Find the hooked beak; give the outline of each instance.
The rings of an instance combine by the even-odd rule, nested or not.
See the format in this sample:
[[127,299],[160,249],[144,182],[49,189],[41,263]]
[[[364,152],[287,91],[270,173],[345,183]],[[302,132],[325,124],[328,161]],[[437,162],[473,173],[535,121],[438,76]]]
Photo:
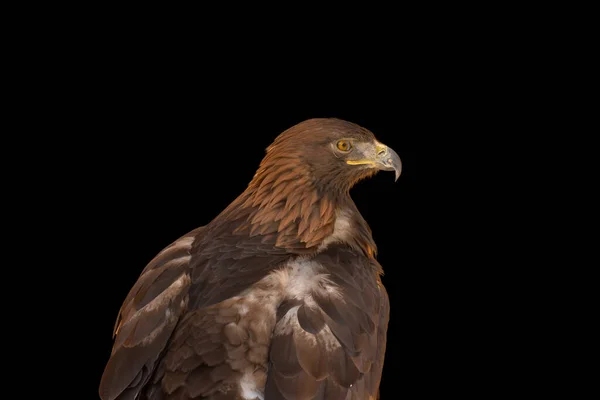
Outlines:
[[397,181],[402,172],[402,164],[399,156],[394,150],[383,144],[375,141],[374,152],[372,147],[369,149],[361,149],[363,154],[368,156],[364,158],[356,160],[349,160],[345,162],[350,165],[369,165],[380,170],[389,171],[395,171],[395,181]]

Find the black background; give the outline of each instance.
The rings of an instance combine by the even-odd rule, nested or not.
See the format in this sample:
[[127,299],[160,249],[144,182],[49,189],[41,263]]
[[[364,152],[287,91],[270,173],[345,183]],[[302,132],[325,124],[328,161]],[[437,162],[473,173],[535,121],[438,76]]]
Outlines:
[[[24,76],[6,75],[18,90],[9,96],[9,104],[17,109],[18,130],[7,132],[4,148],[7,180],[17,183],[4,197],[22,204],[4,209],[18,224],[13,234],[26,248],[17,252],[19,280],[8,281],[20,290],[24,275],[32,290],[9,302],[33,326],[30,330],[13,323],[15,337],[27,339],[36,357],[23,357],[27,377],[57,374],[44,394],[60,390],[95,399],[102,370],[110,355],[112,330],[121,302],[148,261],[175,238],[208,222],[245,189],[270,142],[284,129],[310,117],[338,117],[363,125],[400,154],[405,170],[396,184],[391,173],[382,173],[354,188],[351,194],[373,231],[392,304],[381,398],[417,398],[430,390],[461,394],[482,385],[487,394],[531,378],[533,349],[541,336],[524,333],[549,296],[532,295],[544,273],[530,270],[535,256],[525,260],[511,253],[530,246],[535,237],[532,229],[523,229],[520,212],[527,214],[545,205],[547,199],[523,208],[524,190],[542,176],[555,177],[555,164],[537,164],[521,186],[514,186],[526,169],[519,161],[519,150],[528,160],[548,140],[556,122],[562,112],[554,112],[556,88],[555,41],[549,41],[551,57],[538,59],[534,51],[541,44],[537,28],[534,41],[505,41],[513,27],[490,25],[493,35],[482,35],[480,30],[441,13],[451,27],[432,21],[427,11],[424,24],[408,12],[389,25],[374,19],[378,27],[398,29],[369,39],[364,25],[350,22],[333,37],[321,37],[319,43],[276,43],[262,50],[259,46],[279,37],[278,31],[270,31],[261,39],[234,33],[230,42],[219,41],[227,35],[208,26],[200,33],[197,20],[171,29],[162,18],[123,17],[123,33],[110,17],[92,25],[87,18],[76,19],[76,27],[49,19],[53,28],[36,35],[14,60]],[[417,145],[425,150],[426,184],[416,202]],[[531,132],[535,145],[530,149],[520,150]],[[305,33],[310,23],[284,28]],[[473,21],[485,28],[490,22],[484,16]],[[21,151],[18,161],[10,161],[12,154]],[[535,299],[531,305],[522,305],[529,296]],[[148,24],[137,28],[133,20]]]
[[112,330],[120,305],[148,261],[164,247],[180,236],[195,228],[206,224],[242,192],[250,181],[268,145],[282,131],[306,119],[316,117],[334,117],[349,120],[370,129],[379,140],[397,151],[403,162],[403,174],[395,184],[393,173],[383,172],[359,184],[350,192],[359,209],[371,227],[379,250],[379,260],[385,271],[383,281],[389,293],[392,311],[388,334],[388,347],[381,390],[385,394],[400,376],[410,386],[410,374],[418,375],[419,350],[411,338],[418,338],[418,310],[426,296],[420,293],[426,278],[418,269],[415,247],[417,241],[416,176],[416,142],[420,131],[406,125],[407,111],[391,98],[386,101],[371,94],[350,93],[348,98],[326,88],[321,91],[304,92],[293,101],[286,101],[295,92],[260,94],[260,87],[234,87],[220,92],[221,98],[204,95],[197,86],[193,96],[174,84],[173,88],[131,84],[125,79],[118,79],[118,86],[108,81],[94,87],[99,97],[76,107],[88,130],[85,142],[71,158],[77,164],[65,165],[64,173],[70,174],[71,194],[66,205],[78,220],[72,236],[86,244],[78,246],[86,263],[81,268],[88,310],[81,320],[87,329],[81,338],[86,344],[85,362],[91,362],[86,374],[92,392],[96,391],[104,366],[110,355]]
[[[409,41],[384,53],[375,50],[353,55],[332,42],[318,49],[323,55],[312,54],[316,49],[300,48],[267,60],[250,45],[236,53],[222,46],[209,55],[203,45],[180,46],[159,36],[154,38],[132,35],[109,35],[105,26],[90,35],[74,38],[76,32],[65,32],[65,38],[39,38],[38,62],[46,67],[30,74],[31,85],[19,93],[35,110],[23,118],[37,135],[22,135],[25,161],[35,166],[30,180],[19,180],[19,185],[27,186],[24,202],[32,222],[20,224],[36,236],[36,284],[49,293],[35,297],[49,302],[38,314],[55,322],[43,332],[52,361],[70,355],[68,376],[82,398],[96,398],[100,378],[111,351],[113,327],[122,302],[146,264],[166,246],[186,232],[206,224],[243,192],[256,170],[267,146],[283,131],[305,119],[332,116],[354,122],[372,131],[379,140],[394,149],[403,161],[403,173],[396,183],[392,172],[382,172],[356,186],[350,193],[372,230],[384,271],[383,282],[389,293],[391,309],[387,351],[381,387],[384,399],[417,390],[430,371],[431,322],[432,280],[439,269],[419,263],[423,210],[416,197],[417,143],[432,143],[432,135],[451,118],[444,110],[449,92],[436,83],[446,79],[424,54],[429,48],[410,48]],[[62,379],[67,379],[66,371],[56,368]]]

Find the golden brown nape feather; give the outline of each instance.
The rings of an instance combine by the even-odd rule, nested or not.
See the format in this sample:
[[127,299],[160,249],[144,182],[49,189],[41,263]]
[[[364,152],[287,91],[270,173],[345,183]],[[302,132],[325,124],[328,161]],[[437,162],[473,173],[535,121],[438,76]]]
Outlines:
[[[268,148],[267,152],[247,190],[222,213],[215,221],[223,222],[223,218],[240,221],[233,233],[254,236],[263,236],[262,243],[271,244],[297,252],[313,251],[333,232],[337,208],[351,202],[348,191],[358,181],[375,173],[376,169],[354,168],[348,165],[332,149],[332,144],[341,139],[352,139],[363,142],[371,142],[375,140],[374,135],[367,130],[353,123],[336,119],[312,119],[303,122],[281,133]],[[364,246],[366,252],[372,254],[374,245],[370,243]]]

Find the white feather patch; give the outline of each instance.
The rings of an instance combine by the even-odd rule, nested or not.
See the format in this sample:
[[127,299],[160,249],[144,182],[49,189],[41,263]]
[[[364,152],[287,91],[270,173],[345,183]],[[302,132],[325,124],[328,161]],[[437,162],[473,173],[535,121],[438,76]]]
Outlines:
[[239,383],[241,391],[241,396],[246,400],[255,400],[257,399],[264,400],[264,396],[262,392],[258,390],[254,375],[251,370],[247,370],[242,377]]
[[351,235],[352,225],[352,220],[349,213],[345,211],[339,211],[338,209],[333,232],[329,237],[325,238],[321,245],[319,246],[318,251],[321,252],[325,250],[331,243],[335,243],[346,242]]

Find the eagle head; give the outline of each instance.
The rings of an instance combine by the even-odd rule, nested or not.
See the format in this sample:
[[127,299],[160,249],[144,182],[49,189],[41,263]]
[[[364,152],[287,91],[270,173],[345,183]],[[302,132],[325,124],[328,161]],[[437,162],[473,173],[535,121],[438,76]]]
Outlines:
[[320,118],[307,120],[296,125],[281,133],[267,149],[267,153],[259,171],[271,168],[275,168],[282,163],[294,164],[297,169],[305,171],[311,181],[316,185],[326,189],[348,190],[358,181],[374,174],[380,170],[389,171],[395,171],[396,181],[400,175],[402,166],[400,158],[396,152],[387,146],[377,141],[372,132],[356,124],[339,119],[327,118]]

